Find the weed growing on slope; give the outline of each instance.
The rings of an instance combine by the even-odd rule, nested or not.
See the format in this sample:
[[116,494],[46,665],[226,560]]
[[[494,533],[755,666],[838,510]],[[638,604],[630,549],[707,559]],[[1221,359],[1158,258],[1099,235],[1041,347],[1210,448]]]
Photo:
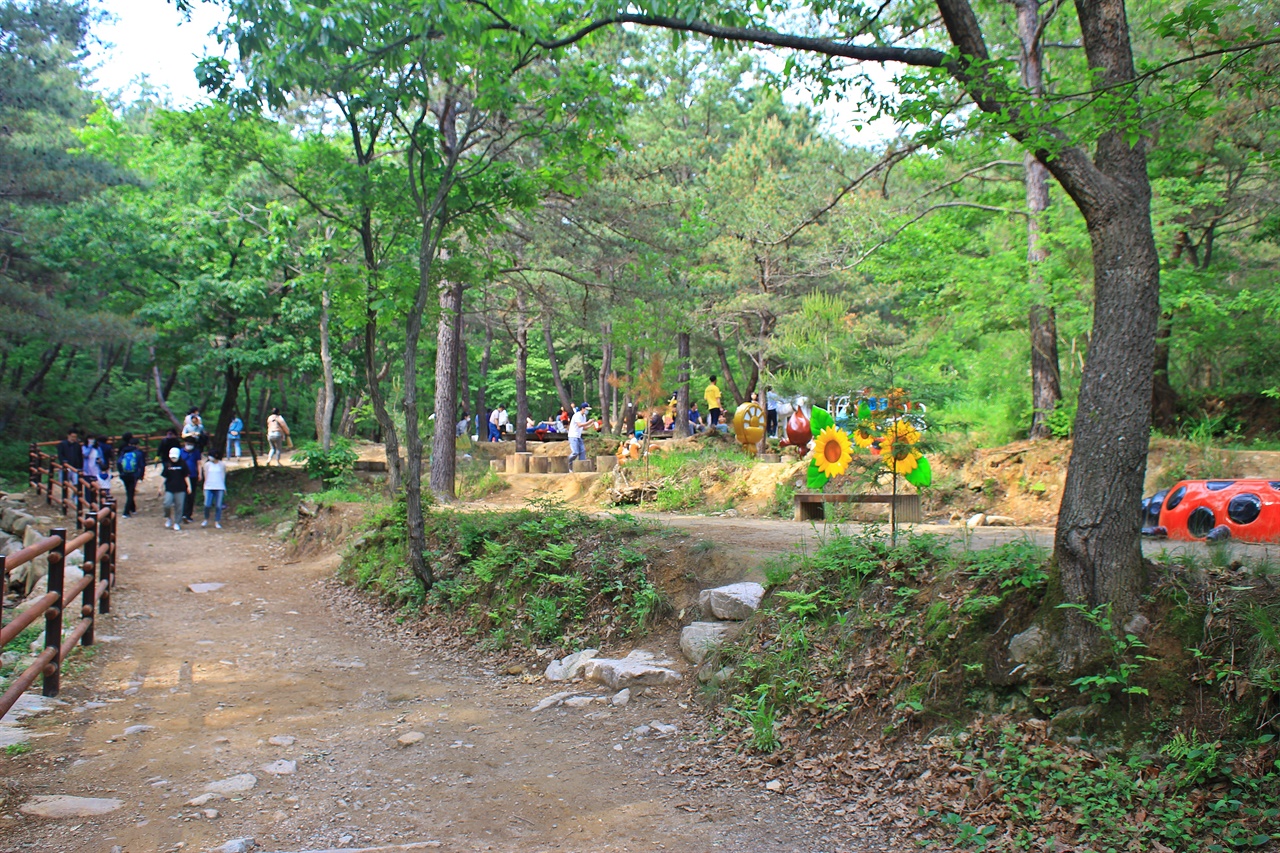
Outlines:
[[646,632],[665,607],[643,542],[653,531],[630,517],[598,519],[546,501],[529,509],[507,512],[463,512],[434,508],[426,516],[426,541],[437,581],[429,592],[407,569],[404,504],[398,503],[373,516],[358,544],[345,556],[342,572],[356,585],[415,612],[424,608],[451,621],[465,636],[478,637],[490,651],[514,645],[576,647]]

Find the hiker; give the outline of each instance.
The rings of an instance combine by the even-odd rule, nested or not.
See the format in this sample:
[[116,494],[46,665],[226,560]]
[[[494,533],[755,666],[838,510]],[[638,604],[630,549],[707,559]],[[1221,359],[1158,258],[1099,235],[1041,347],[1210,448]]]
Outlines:
[[701,413],[698,410],[698,405],[696,401],[692,401],[688,413],[688,419],[691,430],[695,434],[700,431],[703,424]]
[[589,426],[588,415],[590,405],[584,401],[578,407],[570,422],[568,435],[571,451],[569,462],[571,468],[573,462],[580,458],[585,461],[587,457],[583,435],[584,431]]
[[770,386],[765,386],[766,404],[766,435],[771,436],[776,436],[778,427],[778,414],[780,399]]
[[557,419],[561,425],[560,432],[567,432],[569,424],[571,420],[571,415],[566,408],[562,405]]
[[196,444],[197,448],[203,453],[207,439],[200,412],[198,407],[192,407],[184,420],[182,431],[182,437],[184,441],[189,438]]
[[488,431],[487,440],[490,442],[496,442],[500,440],[498,425],[499,413],[499,409],[495,408],[491,412],[488,419]]
[[57,445],[57,455],[60,466],[58,473],[58,481],[63,483],[64,477],[73,486],[79,483],[79,476],[84,464],[83,448],[80,441],[79,432],[75,426],[68,430],[66,438]]
[[200,527],[208,527],[211,505],[215,510],[215,529],[223,529],[220,523],[226,490],[226,482],[227,468],[222,451],[215,450],[210,458],[203,463],[202,473],[204,501],[204,519]]
[[228,428],[226,446],[226,457],[229,458],[233,455],[232,450],[234,445],[234,457],[238,459],[241,457],[241,436],[243,429],[243,422],[238,413],[234,412],[232,420]]
[[95,484],[104,495],[109,495],[111,483],[110,476],[110,469],[106,454],[102,447],[103,437],[90,435],[86,438],[86,443],[82,450],[83,466],[83,472],[86,482]]
[[654,410],[649,421],[649,431],[651,436],[655,433],[664,431],[664,420],[663,413],[659,410]]
[[163,498],[163,511],[165,519],[165,527],[180,530],[180,514],[189,494],[188,485],[191,478],[190,471],[181,458],[181,449],[174,447],[169,449],[168,454],[161,463],[162,484],[160,494]]
[[709,383],[704,390],[704,397],[708,404],[708,423],[713,427],[718,426],[722,412],[721,406],[722,394],[716,383],[716,376],[712,374],[709,378]]
[[182,521],[189,523],[193,521],[193,515],[196,485],[201,481],[201,453],[192,439],[186,439],[179,453],[180,459],[187,468],[190,478],[191,488],[187,495],[182,508]]
[[290,431],[285,419],[281,416],[278,408],[273,408],[266,425],[268,441],[271,449],[265,464],[269,465],[272,458],[276,459],[278,465],[282,467],[282,452],[285,440],[289,439],[291,445]]
[[127,432],[122,436],[117,465],[117,469],[126,493],[126,500],[123,512],[123,518],[129,518],[136,514],[135,493],[136,485],[145,478],[146,456],[144,451],[135,444],[133,433]]
[[159,443],[157,450],[157,459],[158,469],[163,469],[166,461],[169,457],[169,451],[176,448],[180,450],[182,443],[175,428],[171,427],[166,430],[166,433]]

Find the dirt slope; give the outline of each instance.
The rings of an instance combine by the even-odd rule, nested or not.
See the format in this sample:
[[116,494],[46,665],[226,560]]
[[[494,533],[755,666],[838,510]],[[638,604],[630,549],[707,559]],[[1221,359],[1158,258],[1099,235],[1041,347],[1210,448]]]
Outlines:
[[[847,848],[773,794],[712,788],[686,792],[667,767],[704,749],[682,739],[626,738],[633,727],[655,720],[680,726],[685,714],[673,695],[648,694],[620,709],[529,711],[558,686],[485,671],[483,659],[445,660],[408,630],[332,583],[333,557],[288,565],[280,547],[251,528],[163,530],[149,494],[141,516],[121,525],[123,561],[113,615],[105,617],[99,633],[118,638],[101,645],[87,672],[66,682],[63,708],[36,719],[33,751],[2,759],[7,787],[0,794],[0,849],[7,851],[165,851],[209,849],[235,837],[253,836],[260,850],[299,850],[439,840],[444,850],[705,850],[728,846],[754,851],[830,850]],[[17,809],[32,796],[44,794],[120,798],[124,807],[104,817],[52,820],[29,817]],[[185,805],[211,782],[244,773],[258,777],[253,790],[196,806]],[[261,769],[280,760],[297,762],[295,773],[275,776]],[[224,583],[223,588],[198,595],[188,590],[192,583]],[[427,736],[418,744],[401,747],[397,738],[415,730]],[[132,725],[154,729],[126,735]]]

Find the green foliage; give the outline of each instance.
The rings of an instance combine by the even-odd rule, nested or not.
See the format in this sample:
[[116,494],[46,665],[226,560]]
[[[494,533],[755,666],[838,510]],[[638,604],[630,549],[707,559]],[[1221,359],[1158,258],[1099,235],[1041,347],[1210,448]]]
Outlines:
[[1101,671],[1080,676],[1071,683],[1096,703],[1108,703],[1116,692],[1132,697],[1136,695],[1149,696],[1148,688],[1131,683],[1134,677],[1142,668],[1143,664],[1156,659],[1139,651],[1147,647],[1136,635],[1125,632],[1115,624],[1111,616],[1111,605],[1107,604],[1092,608],[1072,603],[1062,603],[1058,608],[1076,611],[1084,621],[1096,628],[1106,648],[1107,656]]
[[[1046,836],[1055,844],[1084,845],[1093,850],[1126,850],[1136,842],[1148,847],[1156,842],[1172,850],[1224,851],[1265,846],[1280,835],[1280,809],[1275,806],[1280,790],[1280,776],[1273,765],[1257,771],[1259,757],[1268,753],[1272,735],[1240,742],[1229,748],[1221,742],[1203,742],[1196,731],[1176,733],[1160,750],[1167,762],[1139,749],[1116,750],[1102,757],[1049,740],[1030,726],[967,733],[954,750],[958,762],[983,778],[1008,813],[1003,829],[1004,849],[1019,851],[1041,850]],[[995,838],[996,826],[975,827],[955,813],[942,816],[942,823],[953,828],[958,849],[985,850]]]
[[328,451],[317,442],[309,442],[301,446],[294,454],[294,458],[303,462],[306,471],[311,478],[320,480],[325,487],[341,486],[350,482],[358,456],[349,440],[335,436]]
[[517,512],[458,512],[434,508],[426,516],[427,544],[437,582],[428,593],[406,567],[404,504],[397,503],[372,515],[357,545],[345,554],[341,573],[359,587],[369,589],[396,604],[459,620],[467,633],[486,636],[486,648],[497,649],[515,644],[575,647],[646,633],[666,604],[653,579],[644,541],[650,530],[629,518],[605,519],[593,518],[549,502]]

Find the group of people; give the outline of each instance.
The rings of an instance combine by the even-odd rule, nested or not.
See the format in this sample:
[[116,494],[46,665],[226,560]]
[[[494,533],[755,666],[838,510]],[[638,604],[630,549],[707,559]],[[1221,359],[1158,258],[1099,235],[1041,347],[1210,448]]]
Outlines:
[[[726,430],[731,426],[722,406],[723,394],[717,383],[717,376],[710,375],[708,384],[702,393],[708,407],[705,415],[700,411],[697,400],[689,402],[688,417],[691,431],[696,433],[705,430]],[[653,410],[646,425],[643,421],[637,420],[636,429],[642,431],[647,427],[650,433],[669,431],[673,429],[678,411],[678,395],[673,392],[665,407]],[[766,399],[766,430],[769,435],[777,434],[780,398],[769,385],[764,388]],[[759,403],[759,393],[751,392],[751,402]]]
[[[165,527],[180,530],[183,523],[192,524],[197,488],[203,492],[204,516],[201,526],[207,528],[211,516],[216,529],[222,529],[221,521],[227,490],[227,457],[240,458],[244,423],[237,413],[228,426],[225,452],[220,448],[207,452],[210,437],[205,429],[198,407],[192,407],[185,416],[181,431],[170,427],[158,445],[156,463],[161,482],[158,496],[162,498]],[[124,433],[115,447],[105,435],[83,435],[79,427],[72,427],[58,446],[59,477],[74,485],[83,477],[108,496],[111,492],[113,472],[118,475],[127,496],[121,515],[127,519],[137,514],[136,489],[147,475],[148,457],[131,432]],[[267,419],[267,437],[270,448],[267,463],[274,459],[281,466],[284,443],[291,437],[288,423],[276,408]]]

